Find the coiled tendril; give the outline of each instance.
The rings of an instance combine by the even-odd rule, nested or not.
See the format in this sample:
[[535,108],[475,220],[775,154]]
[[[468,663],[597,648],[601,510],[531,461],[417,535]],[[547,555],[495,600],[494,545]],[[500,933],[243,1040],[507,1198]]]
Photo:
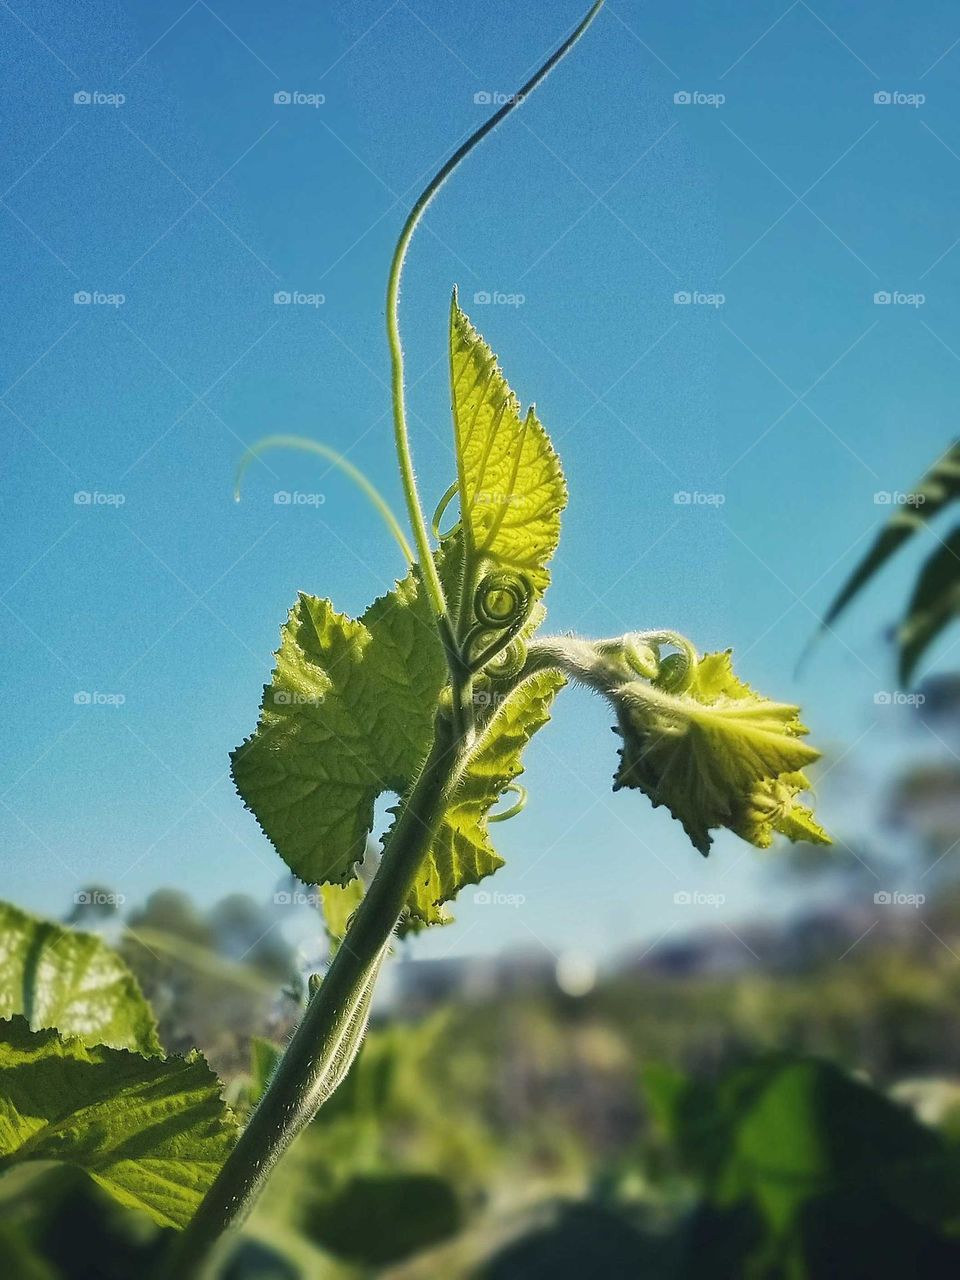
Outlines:
[[477,621],[468,633],[464,645],[464,655],[470,671],[475,673],[487,668],[490,674],[502,679],[517,673],[522,666],[526,656],[526,646],[518,635],[530,615],[535,598],[532,584],[524,575],[507,570],[493,570],[481,579],[474,593],[473,611]]
[[442,542],[450,538],[459,530],[461,523],[459,517],[452,527],[445,532],[441,531],[439,525],[448,505],[458,492],[459,484],[455,481],[447,489],[438,503],[432,518],[432,531],[437,541]]

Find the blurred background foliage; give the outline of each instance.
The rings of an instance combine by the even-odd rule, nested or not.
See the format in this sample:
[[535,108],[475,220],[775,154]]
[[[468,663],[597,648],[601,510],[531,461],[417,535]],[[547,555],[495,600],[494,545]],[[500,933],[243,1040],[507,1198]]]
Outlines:
[[[960,836],[960,768],[941,760],[906,763],[887,798],[889,846],[860,852],[843,840],[833,852],[800,847],[771,860],[769,875],[792,886],[797,909],[782,918],[700,928],[624,955],[596,978],[541,950],[486,959],[418,960],[416,937],[398,944],[389,983],[354,1071],[280,1167],[257,1211],[220,1266],[226,1280],[293,1277],[511,1280],[521,1277],[871,1277],[960,1275],[960,887],[950,855]],[[143,905],[113,906],[103,886],[86,886],[64,918],[102,933],[125,954],[158,1014],[162,1042],[173,1053],[199,1044],[223,1076],[232,1105],[243,1114],[255,1103],[329,948],[317,894],[286,879],[268,904],[231,893],[203,912],[177,890],[157,891]],[[89,1182],[60,1167],[37,1166],[2,1178],[2,1247],[16,1276],[61,1280],[146,1275],[163,1247],[162,1232],[111,1203]],[[926,892],[920,905],[873,903],[873,880],[880,865],[900,884],[907,870]]]
[[[418,959],[416,935],[400,941],[353,1072],[281,1164],[251,1219],[218,1263],[221,1280],[541,1280],[571,1277],[736,1280],[859,1280],[960,1275],[960,742],[960,681],[949,674],[929,678],[894,721],[899,763],[877,798],[875,782],[838,769],[855,815],[857,789],[880,803],[881,819],[868,840],[841,831],[835,847],[794,846],[766,856],[772,896],[794,903],[791,912],[665,931],[595,972],[588,958],[536,949],[490,957]],[[126,904],[105,885],[81,886],[63,919],[101,934],[124,954],[156,1012],[167,1052],[201,1048],[224,1079],[229,1101],[242,1117],[255,1104],[345,921],[346,906],[286,876],[267,903],[233,892],[202,910],[178,889],[155,892],[142,904]],[[88,1180],[63,1167],[34,1165],[0,1178],[0,1244],[11,1275],[29,1280],[110,1280],[150,1274],[165,1247],[164,1233],[110,1201]],[[932,733],[912,735],[917,716]]]

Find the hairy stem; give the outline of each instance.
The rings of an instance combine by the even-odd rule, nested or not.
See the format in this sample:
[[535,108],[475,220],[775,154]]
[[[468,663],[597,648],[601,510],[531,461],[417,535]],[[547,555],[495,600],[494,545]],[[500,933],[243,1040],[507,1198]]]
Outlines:
[[381,864],[324,978],[308,1006],[259,1104],[196,1214],[175,1245],[164,1274],[172,1280],[189,1280],[200,1275],[222,1233],[243,1220],[266,1184],[278,1160],[345,1075],[344,1048],[359,1045],[358,1019],[364,1018],[376,976],[419,868],[431,845],[462,766],[462,751],[447,717],[438,717],[435,743],[387,841]]

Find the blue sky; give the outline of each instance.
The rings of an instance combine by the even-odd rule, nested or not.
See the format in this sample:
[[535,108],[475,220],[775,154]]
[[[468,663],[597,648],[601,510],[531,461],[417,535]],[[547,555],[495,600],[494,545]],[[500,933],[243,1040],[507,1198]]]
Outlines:
[[[391,447],[383,309],[385,270],[404,213],[426,178],[488,110],[474,95],[509,93],[578,20],[579,2],[519,6],[500,0],[331,0],[331,4],[15,4],[1,7],[6,147],[0,161],[0,235],[5,256],[0,569],[3,692],[9,727],[1,742],[4,896],[59,915],[79,882],[104,881],[133,900],[173,882],[205,902],[231,889],[268,894],[281,865],[231,790],[226,753],[252,729],[279,627],[298,588],[326,595],[354,614],[403,571],[396,549],[343,479],[298,456],[271,455],[251,470],[242,504],[231,501],[232,472],[246,444],[273,430],[313,435],[344,451],[401,506]],[[572,494],[549,602],[552,627],[597,634],[665,624],[706,648],[734,645],[740,672],[767,693],[801,701],[817,741],[843,762],[822,789],[824,816],[844,830],[851,820],[840,779],[869,772],[898,736],[893,712],[872,701],[894,678],[882,637],[919,554],[898,567],[796,679],[795,662],[830,597],[885,514],[874,493],[906,488],[953,438],[959,377],[960,23],[951,5],[659,4],[612,0],[578,50],[467,164],[435,203],[409,257],[402,307],[418,470],[430,506],[452,477],[444,339],[452,283],[524,402],[533,400],[561,450]],[[705,864],[665,814],[609,787],[616,752],[603,707],[571,692],[528,755],[529,809],[496,832],[508,861],[496,888],[526,897],[522,909],[460,905],[458,928],[416,943],[424,955],[533,943],[603,952],[689,921],[672,903],[678,889],[724,890],[730,921],[772,906],[764,858],[723,837]],[[275,305],[275,291],[324,296],[322,305]],[[313,503],[276,505],[277,490],[323,495]],[[880,290],[924,300],[875,304]],[[274,103],[278,91],[325,100]],[[678,505],[677,492],[723,497]]]

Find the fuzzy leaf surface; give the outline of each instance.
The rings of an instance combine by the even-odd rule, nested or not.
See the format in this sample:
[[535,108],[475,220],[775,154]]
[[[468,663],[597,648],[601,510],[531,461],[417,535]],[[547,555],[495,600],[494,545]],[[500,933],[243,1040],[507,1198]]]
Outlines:
[[524,574],[540,594],[550,582],[546,565],[559,543],[561,513],[566,504],[567,493],[560,463],[547,434],[532,408],[522,417],[519,401],[505,380],[493,352],[458,305],[455,293],[451,304],[450,341],[452,403],[462,523],[469,560],[488,559],[499,568]]
[[425,595],[411,576],[373,604],[358,621],[336,612],[329,601],[301,593],[284,626],[271,685],[265,687],[258,730],[231,755],[234,779],[241,796],[292,871],[308,883],[348,883],[363,856],[377,797],[386,790],[402,794],[418,771],[432,741],[434,709],[445,680],[444,659]]
[[521,753],[535,732],[549,720],[552,701],[566,679],[556,671],[544,671],[526,679],[510,694],[484,728],[458,788],[448,808],[408,904],[411,915],[428,923],[443,923],[442,904],[452,900],[465,885],[475,884],[504,864],[490,841],[487,817],[510,783],[522,772]]
[[796,796],[810,786],[801,769],[819,758],[819,752],[800,740],[807,731],[799,719],[799,707],[764,699],[734,675],[729,651],[700,657],[683,692],[671,692],[644,681],[627,682],[611,695],[618,711],[619,729],[624,741],[615,786],[641,789],[657,806],[666,805],[701,853],[709,853],[711,829],[727,827],[758,847],[768,847],[776,830],[790,836],[829,844],[829,837],[815,824],[810,811],[796,803]]
[[57,1160],[82,1169],[124,1206],[145,1212],[159,1225],[183,1228],[192,1216],[236,1139],[236,1126],[220,1095],[219,1081],[201,1057],[160,1059],[103,1046],[86,1046],[78,1038],[64,1038],[51,1029],[32,1031],[23,1017],[0,1022],[0,1171],[29,1160]]

